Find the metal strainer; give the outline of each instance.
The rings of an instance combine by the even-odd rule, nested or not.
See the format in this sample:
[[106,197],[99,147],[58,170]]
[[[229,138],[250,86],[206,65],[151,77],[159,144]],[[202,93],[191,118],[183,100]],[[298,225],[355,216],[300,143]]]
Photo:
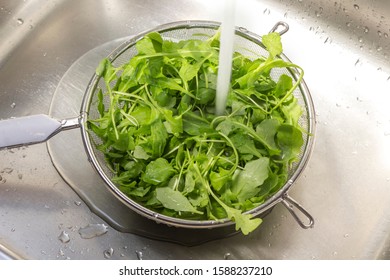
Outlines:
[[[88,158],[94,168],[112,192],[131,209],[140,214],[157,222],[184,228],[212,228],[234,224],[230,219],[217,220],[188,220],[166,216],[155,212],[134,201],[122,192],[111,179],[114,175],[107,165],[102,152],[95,148],[95,143],[99,143],[100,139],[92,131],[88,130],[87,120],[96,119],[100,117],[97,106],[99,88],[104,88],[104,80],[95,74],[92,78],[85,93],[81,108],[80,117],[58,121],[44,115],[38,115],[0,121],[0,148],[11,147],[43,142],[62,130],[80,127],[83,141]],[[262,204],[246,213],[256,216],[264,214],[281,201],[297,221],[301,227],[308,228],[313,226],[314,220],[307,211],[288,195],[289,189],[301,174],[307,163],[313,146],[315,121],[314,106],[308,88],[303,80],[293,94],[304,111],[298,122],[305,132],[304,141],[298,159],[291,167],[287,181],[284,185],[276,194],[269,198]],[[185,21],[166,24],[133,37],[121,45],[108,56],[113,66],[117,67],[128,62],[131,58],[137,54],[136,43],[150,32],[155,31],[160,33],[163,38],[175,41],[194,39],[206,39],[215,34],[221,25],[217,22],[203,21]],[[255,59],[260,56],[267,56],[268,54],[261,42],[261,37],[243,28],[236,28],[235,39],[235,50],[247,57]],[[288,75],[296,81],[299,74],[298,69],[279,68],[271,73],[276,80],[283,74]],[[280,29],[279,33],[283,34],[288,31],[288,24],[279,21],[270,32]],[[282,54],[280,58],[289,62],[287,57]],[[300,211],[302,215],[297,215],[296,208]],[[303,214],[307,221],[300,219]]]

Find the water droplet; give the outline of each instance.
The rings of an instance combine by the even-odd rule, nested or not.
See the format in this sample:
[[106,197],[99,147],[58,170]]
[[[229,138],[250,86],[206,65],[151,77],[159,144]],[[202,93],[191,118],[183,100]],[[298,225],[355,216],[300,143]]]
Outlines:
[[344,238],[348,238],[349,236],[349,234],[347,232],[345,235],[344,233]]
[[384,37],[387,38],[388,38],[388,33],[384,33]]
[[18,174],[18,179],[21,180],[22,180],[23,176],[23,174]]
[[382,33],[379,29],[377,33],[379,37],[382,37]]
[[225,253],[224,256],[224,260],[228,260],[231,256],[231,254],[229,253]]
[[376,50],[379,52],[382,51],[383,48],[380,46],[378,46]]
[[1,171],[1,173],[5,173],[10,174],[13,172],[13,168],[7,167],[5,168]]
[[356,4],[354,4],[354,8],[355,10],[359,10],[360,8],[360,6]]
[[347,22],[346,25],[347,27],[351,27],[352,23],[353,22]]
[[135,251],[136,255],[138,259],[139,260],[143,260],[143,253],[140,251]]
[[43,56],[46,57],[47,56],[47,52],[43,53]]
[[70,240],[69,234],[67,232],[63,231],[62,231],[60,235],[59,234],[58,239],[63,243],[68,243]]
[[76,206],[80,206],[81,205],[81,201],[74,201],[74,203]]
[[17,20],[17,24],[20,25],[21,25],[25,22],[24,21],[22,18],[18,18]]
[[355,66],[356,66],[360,63],[360,59],[357,59],[356,63],[355,61]]
[[328,36],[324,42],[324,44],[328,43],[331,44],[332,43],[332,39],[329,37]]
[[14,102],[9,106],[13,109],[16,107],[16,103]]
[[29,29],[33,29],[34,27],[34,26],[30,24],[29,27]]
[[79,229],[79,233],[82,238],[85,239],[89,239],[100,236],[104,234],[108,231],[108,227],[106,225],[102,224],[88,224],[87,226]]
[[364,31],[365,33],[369,33],[369,29],[366,25],[366,27],[364,27]]
[[12,227],[11,232],[15,232],[15,228],[13,228]]
[[359,37],[358,40],[360,43],[364,43],[362,42],[364,41],[362,37]]
[[104,258],[109,259],[113,256],[114,250],[113,248],[110,248],[108,249],[103,252]]
[[333,256],[337,256],[338,254],[337,250],[336,252],[335,250],[333,253]]
[[64,256],[65,254],[63,250],[61,249],[59,249],[59,256]]
[[315,15],[316,17],[320,17],[321,16],[321,12],[317,11],[315,11]]

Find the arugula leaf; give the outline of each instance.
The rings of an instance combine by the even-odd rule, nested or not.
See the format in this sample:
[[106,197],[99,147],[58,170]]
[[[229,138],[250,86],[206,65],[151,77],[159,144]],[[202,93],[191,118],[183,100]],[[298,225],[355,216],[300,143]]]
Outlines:
[[283,160],[289,163],[296,161],[298,155],[304,142],[303,143],[302,133],[299,129],[292,125],[288,124],[284,124],[279,127],[276,137],[278,144],[283,152]]
[[167,187],[163,187],[165,188],[157,188],[156,191],[156,196],[157,200],[159,200],[164,207],[180,212],[182,211],[195,213],[200,214],[204,214],[200,211],[196,210],[185,196],[180,192]]
[[268,51],[272,59],[281,54],[283,50],[281,41],[281,37],[279,33],[275,32],[272,32],[262,37],[262,42]]
[[229,219],[233,220],[236,224],[235,226],[236,230],[241,230],[241,232],[245,235],[247,235],[253,231],[262,223],[262,219],[258,218],[252,218],[252,215],[247,214],[245,215],[242,214],[241,211],[233,208],[224,208],[226,212]]
[[261,137],[268,147],[271,147],[271,151],[273,150],[277,150],[278,148],[275,142],[275,136],[280,125],[278,120],[276,119],[264,119],[256,128],[256,132],[259,137]]
[[219,191],[231,180],[231,174],[230,170],[225,170],[224,168],[220,167],[219,166],[218,172],[214,171],[211,171],[209,176],[211,185],[212,186],[214,190]]
[[255,156],[259,158],[263,156],[262,155],[259,150],[258,147],[257,149],[253,140],[249,135],[240,133],[236,133],[230,138],[232,142],[238,151],[242,154],[247,154]]
[[235,174],[234,173],[232,192],[236,194],[240,203],[256,195],[259,191],[259,186],[261,186],[268,177],[269,171],[269,158],[263,157],[256,160],[251,161],[246,163],[245,167],[243,171],[237,170]]
[[174,170],[167,160],[163,158],[159,158],[154,161],[150,162],[146,167],[145,172],[142,178],[143,181],[150,184],[155,185],[157,185],[167,181],[174,173],[175,172]]

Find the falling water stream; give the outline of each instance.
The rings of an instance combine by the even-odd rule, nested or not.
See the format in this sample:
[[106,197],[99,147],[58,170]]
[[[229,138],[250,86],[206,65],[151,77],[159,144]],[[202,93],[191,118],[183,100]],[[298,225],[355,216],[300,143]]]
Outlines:
[[235,28],[235,12],[236,0],[228,0],[224,2],[224,12],[221,27],[220,49],[219,60],[219,64],[217,82],[216,105],[216,115],[223,115],[225,110],[227,98],[229,92],[230,86],[231,73],[233,53],[234,38]]

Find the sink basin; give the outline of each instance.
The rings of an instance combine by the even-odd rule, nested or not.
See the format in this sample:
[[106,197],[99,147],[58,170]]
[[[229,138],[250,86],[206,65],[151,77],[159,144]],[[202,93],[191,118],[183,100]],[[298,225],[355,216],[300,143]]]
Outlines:
[[[244,0],[239,2],[236,11],[236,24],[260,35],[267,34],[277,21],[287,22],[290,28],[283,36],[284,54],[305,70],[305,80],[313,97],[317,116],[316,143],[308,166],[289,193],[306,208],[315,220],[314,228],[303,230],[284,207],[277,205],[264,221],[260,228],[248,236],[236,235],[223,237],[193,246],[186,246],[123,230],[121,223],[126,223],[126,217],[119,216],[119,222],[92,205],[74,184],[89,184],[78,175],[70,178],[60,170],[47,144],[4,150],[0,150],[0,259],[141,259],[390,259],[390,111],[387,106],[390,102],[390,6],[387,0],[312,1],[306,0]],[[210,20],[221,21],[221,1],[191,0],[70,1],[66,0],[41,1],[3,0],[0,6],[0,119],[52,112],[52,102],[57,96],[58,86],[64,84],[63,77],[69,77],[68,69],[74,69],[92,50],[101,50],[129,36],[164,23],[182,20]],[[79,231],[89,225],[104,225],[108,228],[106,233],[92,238],[83,238]],[[65,96],[62,107],[68,114],[78,114],[78,106],[62,92]],[[82,86],[70,81],[66,85],[70,92],[82,91]],[[99,201],[108,209],[115,209],[116,205]],[[71,134],[64,133],[55,137],[74,138]]]

